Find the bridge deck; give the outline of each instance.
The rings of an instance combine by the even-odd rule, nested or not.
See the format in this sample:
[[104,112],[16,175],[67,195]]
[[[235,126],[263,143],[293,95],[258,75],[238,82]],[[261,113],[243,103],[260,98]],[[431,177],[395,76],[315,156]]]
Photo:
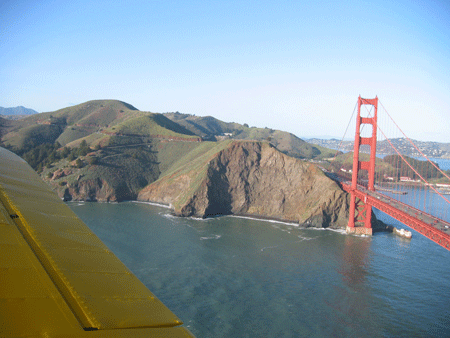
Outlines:
[[[368,190],[363,187],[358,186],[358,189],[354,191],[355,195],[360,199],[401,222],[408,226],[447,249],[450,250],[450,223],[435,217],[422,211],[410,206],[390,198],[386,195],[371,191]],[[351,192],[351,185],[345,182],[341,182],[342,188],[348,192]]]

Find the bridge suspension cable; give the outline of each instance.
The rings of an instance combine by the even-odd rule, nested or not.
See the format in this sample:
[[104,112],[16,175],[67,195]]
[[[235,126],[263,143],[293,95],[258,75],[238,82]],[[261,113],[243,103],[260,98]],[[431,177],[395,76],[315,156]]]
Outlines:
[[384,107],[380,101],[380,104],[387,115],[395,125],[398,129],[413,147],[425,158],[426,158],[428,162],[429,162],[448,179],[450,180],[450,177],[436,165],[433,161],[429,160],[429,159],[412,141],[403,131],[397,124],[393,119],[386,109]]
[[[392,148],[408,166],[414,173],[418,176],[436,193],[448,203],[450,204],[450,201],[446,198],[431,184],[417,172],[417,171],[403,156],[392,143],[390,139],[386,136],[382,129],[377,125],[378,130],[382,133],[386,141],[390,144]],[[407,140],[413,145],[415,149],[419,151],[427,160],[429,162],[439,171],[446,177],[450,180],[450,178],[437,166],[433,162],[429,160],[427,156],[423,154],[423,153],[403,132],[400,128],[395,122],[392,118],[387,112],[386,109],[385,111],[389,117],[395,125],[402,133]],[[370,116],[371,116],[370,111],[368,111],[369,115]],[[385,109],[384,106],[383,109]]]
[[[353,166],[348,161],[348,156],[352,153],[349,148],[350,142],[343,142],[352,122],[348,124],[335,155],[329,166],[329,171],[333,172],[341,182],[343,188],[351,194],[351,205],[349,225],[346,231],[371,234],[370,212],[372,205],[444,247],[450,250],[450,220],[447,216],[450,206],[450,200],[443,194],[450,194],[450,176],[440,168],[438,164],[430,160],[424,153],[411,139],[407,137],[381,103],[380,104],[388,118],[382,118],[380,123],[380,111],[377,115],[378,99],[364,99],[358,97],[358,113],[353,147]],[[365,118],[361,113],[361,105],[365,106],[367,113]],[[346,155],[337,155],[342,148],[348,151]],[[364,130],[365,124],[369,124],[370,130]],[[349,121],[352,121],[355,114],[355,108]],[[365,231],[359,226],[363,220]],[[388,134],[385,129],[392,129]],[[393,136],[399,131],[399,136]]]

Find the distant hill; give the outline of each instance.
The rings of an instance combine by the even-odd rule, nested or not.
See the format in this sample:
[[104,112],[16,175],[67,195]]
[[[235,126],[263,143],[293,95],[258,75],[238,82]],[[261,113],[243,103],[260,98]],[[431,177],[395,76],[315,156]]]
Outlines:
[[38,114],[38,112],[32,109],[23,107],[24,106],[17,106],[19,107],[14,107],[8,108],[0,107],[0,116],[6,119],[14,120],[21,119],[29,115]]
[[[427,141],[421,141],[410,139],[420,150],[423,153],[428,157],[437,158],[450,158],[450,143],[443,143]],[[353,141],[343,141],[341,145],[341,140],[333,139],[319,139],[315,138],[313,139],[308,139],[308,142],[314,144],[333,149],[338,149],[342,151],[353,151],[354,143]],[[389,141],[403,154],[412,157],[418,157],[422,155],[411,144],[406,138],[394,138]],[[384,140],[377,143],[377,153],[387,155],[393,155],[397,154],[392,148],[389,142]]]
[[175,122],[183,126],[195,134],[200,136],[206,139],[216,136],[224,135],[226,133],[232,133],[238,130],[243,130],[245,126],[233,122],[229,123],[219,120],[211,116],[198,116],[176,112],[177,113],[165,113],[164,115]]
[[24,106],[19,106],[17,107],[12,107],[8,108],[0,107],[0,115],[28,115],[37,114],[38,112],[32,109],[23,107]]
[[319,159],[333,156],[334,152],[323,147],[310,144],[290,133],[274,129],[250,127],[246,124],[242,125],[234,122],[228,123],[217,119],[211,116],[196,116],[177,112],[175,113],[164,113],[168,118],[181,125],[195,134],[202,136],[203,139],[216,141],[225,139],[267,141],[276,147],[281,152],[293,157],[304,159]]

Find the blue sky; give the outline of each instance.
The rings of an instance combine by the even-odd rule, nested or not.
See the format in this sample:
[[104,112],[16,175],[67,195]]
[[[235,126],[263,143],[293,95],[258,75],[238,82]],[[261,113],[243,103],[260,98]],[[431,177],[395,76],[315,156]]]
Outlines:
[[409,137],[450,143],[450,6],[447,1],[203,1],[37,1],[5,0],[0,5],[0,106],[11,107],[22,105],[44,113],[94,99],[120,99],[144,111],[161,112],[178,111],[202,116],[211,115],[222,120],[289,131],[300,137],[325,136],[342,137],[359,95],[369,98],[376,96]]

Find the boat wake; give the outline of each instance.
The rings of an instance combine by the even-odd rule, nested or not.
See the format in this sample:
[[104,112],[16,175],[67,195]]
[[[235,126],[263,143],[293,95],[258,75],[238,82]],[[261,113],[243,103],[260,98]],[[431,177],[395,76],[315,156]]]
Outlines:
[[204,237],[200,237],[200,240],[206,240],[217,239],[221,238],[221,235],[213,235],[215,236]]

